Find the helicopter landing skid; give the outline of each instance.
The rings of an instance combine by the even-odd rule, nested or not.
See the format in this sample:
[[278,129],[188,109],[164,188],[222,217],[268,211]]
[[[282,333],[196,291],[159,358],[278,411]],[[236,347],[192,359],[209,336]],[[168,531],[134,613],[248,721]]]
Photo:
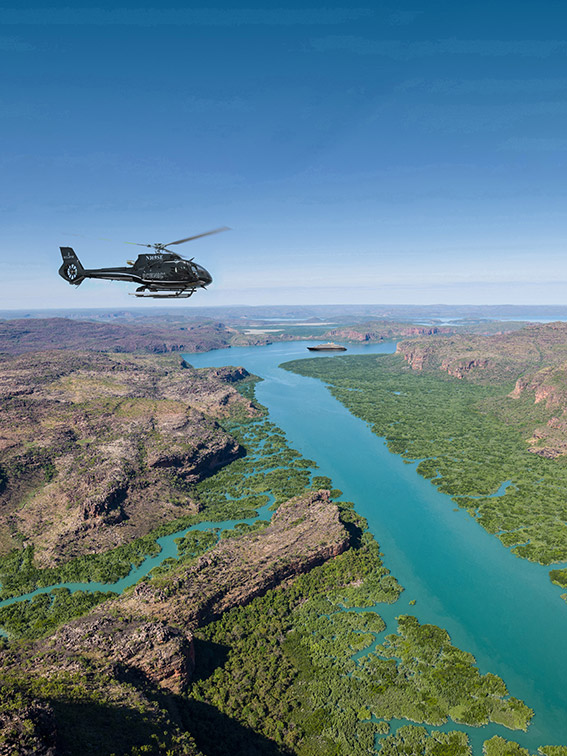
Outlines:
[[163,292],[141,291],[129,292],[130,296],[135,296],[141,298],[188,298],[196,291],[193,289],[191,290],[184,290],[173,292]]

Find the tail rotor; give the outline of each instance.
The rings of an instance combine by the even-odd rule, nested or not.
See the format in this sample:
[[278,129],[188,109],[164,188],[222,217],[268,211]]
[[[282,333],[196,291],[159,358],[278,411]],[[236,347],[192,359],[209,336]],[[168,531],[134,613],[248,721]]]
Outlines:
[[84,269],[76,254],[72,248],[66,247],[60,247],[63,263],[58,271],[60,276],[73,285],[79,285],[85,278]]

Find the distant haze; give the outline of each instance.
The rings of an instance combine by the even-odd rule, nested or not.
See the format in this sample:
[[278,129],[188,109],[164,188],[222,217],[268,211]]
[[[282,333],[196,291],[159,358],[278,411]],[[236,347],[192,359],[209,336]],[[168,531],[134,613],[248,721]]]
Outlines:
[[309,323],[313,325],[342,322],[361,322],[367,320],[388,320],[405,322],[426,321],[438,322],[488,320],[550,322],[557,320],[567,320],[567,305],[533,306],[496,305],[488,306],[466,305],[457,306],[445,305],[393,305],[389,304],[375,305],[370,304],[350,305],[269,305],[252,307],[244,305],[184,308],[176,307],[143,307],[116,310],[99,308],[65,309],[36,309],[0,310],[0,319],[51,318],[55,317],[118,323],[155,322],[160,323],[195,319],[212,321],[244,323],[248,321],[275,322],[286,322],[290,324]]

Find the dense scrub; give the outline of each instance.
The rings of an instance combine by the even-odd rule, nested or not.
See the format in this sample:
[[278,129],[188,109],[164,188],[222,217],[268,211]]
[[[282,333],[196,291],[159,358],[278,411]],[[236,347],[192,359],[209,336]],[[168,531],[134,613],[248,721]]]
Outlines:
[[85,658],[74,672],[62,671],[46,677],[39,676],[26,666],[21,674],[3,676],[0,692],[0,752],[13,756],[51,753],[86,756],[202,756],[188,730],[188,715],[172,701],[168,701],[149,685],[134,681],[118,681],[105,669],[92,664]]
[[[296,361],[285,364],[287,369],[324,380],[331,385],[331,391],[350,411],[372,424],[373,432],[386,438],[390,450],[412,461],[419,461],[417,470],[479,521],[484,528],[495,535],[517,555],[544,564],[567,561],[567,460],[563,458],[551,460],[529,452],[524,437],[525,433],[547,417],[549,410],[525,398],[515,399],[508,396],[512,386],[508,384],[479,385],[440,374],[418,373],[408,369],[399,355],[385,355]],[[502,495],[495,495],[503,483],[510,483]]]
[[[485,756],[530,756],[528,749],[522,747],[514,741],[509,741],[499,736],[495,736],[484,743],[484,752]],[[538,754],[542,754],[545,756],[567,756],[567,747],[563,746],[543,746],[538,749]]]
[[[303,756],[366,754],[372,750],[375,735],[388,732],[388,720],[395,717],[436,724],[452,720],[477,725],[492,721],[525,730],[532,713],[522,702],[510,697],[502,680],[492,674],[480,675],[472,656],[453,646],[446,632],[438,627],[420,624],[414,617],[399,617],[398,633],[389,635],[373,650],[372,645],[381,639],[385,626],[378,612],[380,603],[396,602],[401,588],[382,565],[376,541],[367,533],[360,548],[351,550],[298,578],[289,588],[271,591],[248,606],[230,611],[197,633],[207,654],[202,664],[213,672],[192,687],[191,697],[210,704],[285,748]],[[467,737],[460,732],[441,737],[451,748],[444,753],[468,753]],[[221,755],[234,753],[233,744],[227,743],[222,747],[216,746],[212,753]],[[386,753],[396,753],[386,740]],[[195,736],[205,752],[208,748]]]
[[471,751],[467,736],[464,732],[454,731],[449,733],[434,731],[430,734],[424,727],[406,726],[400,728],[393,734],[386,737],[381,740],[380,756],[471,756]]

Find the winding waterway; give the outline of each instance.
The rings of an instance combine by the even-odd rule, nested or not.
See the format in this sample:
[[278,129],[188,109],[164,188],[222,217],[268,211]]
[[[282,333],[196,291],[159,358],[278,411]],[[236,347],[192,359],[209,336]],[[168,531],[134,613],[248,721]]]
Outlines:
[[[537,712],[526,734],[495,726],[479,728],[456,726],[451,723],[440,729],[460,729],[468,731],[476,753],[480,754],[482,741],[496,733],[536,750],[539,745],[567,744],[567,644],[565,640],[567,605],[560,598],[561,591],[550,583],[547,569],[515,557],[445,495],[416,473],[415,468],[389,452],[383,440],[373,434],[368,424],[350,414],[318,380],[289,373],[278,366],[284,361],[311,356],[306,350],[307,342],[292,342],[261,347],[237,348],[184,356],[195,367],[242,365],[265,380],[257,386],[257,399],[269,408],[270,418],[286,432],[290,445],[319,464],[320,474],[328,475],[369,522],[369,527],[381,545],[386,565],[407,590],[393,607],[379,607],[379,612],[388,623],[388,631],[395,630],[395,615],[412,613],[422,622],[434,623],[448,630],[455,644],[474,654],[482,672],[493,672],[504,679],[512,695],[522,699]],[[361,347],[349,347],[349,355],[394,352],[393,343]]]
[[[155,539],[160,551],[154,556],[146,556],[138,566],[134,566],[126,576],[113,583],[104,583],[92,581],[86,583],[72,582],[60,583],[38,588],[25,594],[8,598],[0,601],[0,608],[24,601],[31,600],[38,595],[49,593],[55,589],[68,589],[71,593],[81,591],[92,593],[100,591],[107,592],[121,593],[127,588],[135,584],[168,559],[177,559],[179,555],[177,541],[186,536],[189,532],[198,531],[214,530],[218,535],[223,531],[233,529],[236,525],[246,524],[251,525],[260,520],[269,520],[272,515],[270,508],[274,502],[274,497],[270,495],[269,500],[263,507],[259,508],[257,516],[235,520],[217,521],[203,521],[166,536]],[[8,633],[0,629],[0,634],[9,637]]]

